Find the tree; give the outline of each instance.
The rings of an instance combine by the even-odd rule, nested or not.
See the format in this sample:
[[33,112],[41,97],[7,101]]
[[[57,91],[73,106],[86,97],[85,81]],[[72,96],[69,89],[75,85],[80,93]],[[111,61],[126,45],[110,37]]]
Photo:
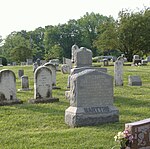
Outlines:
[[93,43],[94,46],[98,49],[97,51],[98,55],[104,54],[105,55],[110,55],[112,50],[114,50],[118,48],[118,42],[117,31],[117,27],[116,23],[113,18],[111,18],[99,26],[98,31],[98,35],[96,39]]
[[10,61],[16,61],[20,62],[22,61],[26,61],[27,58],[31,58],[32,56],[32,51],[30,47],[30,42],[28,36],[24,36],[26,35],[21,33],[23,32],[12,32],[10,35],[9,34],[5,40],[4,46],[3,47],[4,51],[3,55]]
[[54,45],[48,52],[45,56],[45,58],[47,61],[51,59],[60,59],[58,60],[62,61],[63,53],[63,49],[58,45]]
[[137,54],[141,56],[142,56],[149,53],[150,51],[150,9],[148,8],[144,9],[146,10],[142,10],[138,12],[132,12],[129,10],[124,10],[119,13],[119,17],[118,32],[119,44],[119,48],[126,56],[129,61],[131,61],[133,56],[133,55]]
[[93,53],[93,56],[96,56],[97,54],[97,48],[96,50],[94,45],[93,47],[93,43],[96,39],[98,34],[98,27],[110,18],[107,17],[99,14],[95,14],[93,11],[91,14],[88,13],[78,20],[77,20],[80,27],[80,32],[81,44],[89,49],[91,49]]

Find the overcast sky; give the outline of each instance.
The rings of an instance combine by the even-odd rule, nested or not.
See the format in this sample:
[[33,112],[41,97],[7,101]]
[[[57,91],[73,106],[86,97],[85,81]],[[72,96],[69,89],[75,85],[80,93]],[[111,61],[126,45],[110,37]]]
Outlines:
[[92,12],[101,14],[107,16],[111,15],[112,16],[116,19],[117,19],[118,13],[120,11],[124,8],[131,9],[131,10],[144,9],[144,6],[149,7],[150,7],[150,0],[0,0],[0,34],[3,38],[7,35],[14,31],[19,31],[24,30],[28,31],[33,30],[39,27],[43,27],[43,28],[48,25],[56,25],[66,23],[71,19],[73,19],[77,20],[88,12],[90,13]]

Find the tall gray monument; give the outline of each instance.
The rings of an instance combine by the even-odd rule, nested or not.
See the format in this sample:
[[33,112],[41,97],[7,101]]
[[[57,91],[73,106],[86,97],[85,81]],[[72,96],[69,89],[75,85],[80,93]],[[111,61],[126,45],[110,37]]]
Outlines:
[[70,79],[70,106],[65,112],[65,123],[72,127],[84,126],[101,124],[110,122],[114,122],[119,121],[119,112],[113,105],[113,77],[107,74],[93,69],[94,70],[88,69],[90,70],[85,70],[79,73],[72,75]]

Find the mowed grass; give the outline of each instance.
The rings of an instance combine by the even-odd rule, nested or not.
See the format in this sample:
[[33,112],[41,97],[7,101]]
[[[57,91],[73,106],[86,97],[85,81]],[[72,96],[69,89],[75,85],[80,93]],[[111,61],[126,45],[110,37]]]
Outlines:
[[[18,77],[18,69],[24,69],[24,74],[29,77],[29,84],[32,91],[27,91],[17,92],[17,97],[25,103],[19,105],[5,106],[0,106],[0,149],[92,149],[90,148],[99,149],[110,149],[117,144],[114,140],[114,136],[120,131],[124,130],[124,124],[144,119],[149,118],[150,112],[150,65],[137,67],[124,66],[124,86],[118,87],[114,87],[114,104],[119,110],[119,122],[100,125],[96,126],[92,126],[76,128],[71,128],[64,123],[65,115],[65,111],[69,106],[69,102],[65,98],[65,94],[67,83],[67,79],[68,75],[57,71],[57,86],[62,88],[59,90],[53,90],[53,97],[57,97],[60,101],[55,103],[43,104],[30,104],[27,102],[29,99],[33,99],[34,93],[33,87],[34,85],[34,77],[33,73],[32,66],[11,66],[1,67],[0,69],[9,69],[15,72],[16,76],[16,85],[17,89],[21,89],[21,81]],[[141,77],[143,84],[142,86],[128,86],[128,75],[137,75]],[[114,66],[107,66],[108,74],[114,75]]]

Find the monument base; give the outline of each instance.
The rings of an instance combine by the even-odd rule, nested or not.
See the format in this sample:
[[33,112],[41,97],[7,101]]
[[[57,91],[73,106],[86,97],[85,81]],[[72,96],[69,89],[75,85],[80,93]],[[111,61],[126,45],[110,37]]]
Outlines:
[[8,100],[0,101],[0,106],[5,106],[6,105],[7,106],[8,105],[21,104],[24,102],[18,99],[14,99],[12,100]]
[[48,103],[59,102],[59,98],[42,98],[38,99],[31,99],[27,102],[34,104],[39,103]]
[[118,122],[119,120],[119,111],[113,106],[94,107],[72,107],[70,106],[65,112],[65,123],[72,127],[88,126],[92,126],[107,123],[114,122]]

